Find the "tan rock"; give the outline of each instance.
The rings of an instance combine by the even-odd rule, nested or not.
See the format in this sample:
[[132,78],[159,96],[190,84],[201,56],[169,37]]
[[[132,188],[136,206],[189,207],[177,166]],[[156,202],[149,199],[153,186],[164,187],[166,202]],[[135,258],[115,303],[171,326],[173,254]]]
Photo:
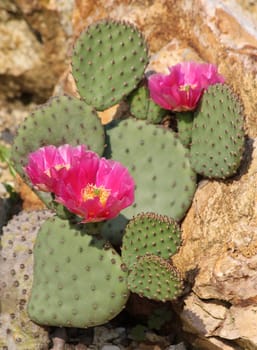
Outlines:
[[155,54],[150,57],[149,64],[146,71],[155,71],[159,73],[163,73],[167,74],[169,72],[168,67],[176,64],[183,61],[194,61],[201,62],[202,60],[201,58],[193,48],[189,47],[187,43],[178,39],[174,39],[166,45]]
[[244,337],[244,341],[242,340],[238,343],[245,344],[250,348],[255,349],[257,348],[257,304],[252,306],[244,307],[237,307],[232,306],[228,311],[225,320],[220,328],[217,329],[213,334],[225,339],[229,339],[236,340]]
[[[247,132],[254,138],[257,134],[256,118],[257,102],[256,96],[257,84],[256,64],[257,46],[257,31],[253,16],[234,0],[225,1],[197,0],[168,1],[162,0],[146,0],[129,2],[124,0],[107,0],[89,1],[77,0],[73,18],[74,27],[77,34],[86,26],[99,19],[106,17],[129,21],[136,24],[143,32],[149,44],[150,52],[155,53],[167,44],[175,39],[182,41],[195,50],[202,60],[217,64],[221,73],[241,96],[245,107]],[[238,0],[240,4],[244,2]]]
[[[227,322],[227,318],[230,319],[227,315],[228,311],[227,307],[220,302],[216,301],[210,301],[206,302],[193,293],[191,293],[185,300],[185,304],[183,310],[180,315],[183,322],[183,329],[189,336],[190,343],[198,349],[209,350],[231,350],[238,349],[237,345],[232,340],[229,344],[220,335],[217,331],[223,324]],[[229,338],[230,340],[236,338]]]
[[[0,100],[9,99],[14,99],[19,97],[26,98],[33,95],[33,99],[37,101],[42,101],[47,99],[51,94],[54,86],[58,78],[65,68],[67,51],[69,46],[69,36],[72,34],[70,20],[69,25],[65,22],[64,18],[71,14],[72,6],[68,7],[68,4],[73,5],[73,0],[44,2],[46,1],[33,1],[31,2],[20,0],[12,2],[12,8],[9,2],[5,0],[0,10],[0,71],[2,82],[0,89]],[[61,3],[66,4],[65,8]]]
[[216,303],[206,303],[203,301],[196,295],[192,293],[185,300],[185,305],[181,314],[181,318],[184,322],[183,325],[183,330],[191,333],[196,333],[199,335],[212,336],[215,331],[222,323],[225,319],[227,308],[220,304]]
[[[183,244],[179,252],[174,258],[175,265],[185,274],[194,275],[193,291],[185,302],[185,308],[181,316],[187,329],[202,336],[203,334],[210,340],[210,336],[219,336],[221,340],[233,340],[244,349],[257,349],[256,330],[257,284],[257,209],[256,205],[257,187],[257,141],[248,140],[245,159],[237,177],[222,182],[216,181],[204,181],[199,184],[191,207],[182,225],[183,233]],[[222,317],[218,316],[221,311]]]
[[257,305],[245,307],[239,307],[235,306],[229,307],[221,301],[215,300],[206,301],[202,300],[192,293],[185,300],[185,305],[181,314],[181,318],[183,322],[183,330],[188,333],[197,335],[197,338],[191,343],[193,344],[201,349],[221,349],[219,350],[232,349],[243,349],[256,349],[257,343],[257,331],[256,326],[257,322],[256,318],[257,312]]

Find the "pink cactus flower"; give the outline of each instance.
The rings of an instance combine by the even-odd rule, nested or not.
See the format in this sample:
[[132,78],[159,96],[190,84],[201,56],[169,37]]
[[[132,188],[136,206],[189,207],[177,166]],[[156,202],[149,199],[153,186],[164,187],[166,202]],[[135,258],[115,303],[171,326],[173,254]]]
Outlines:
[[83,218],[82,222],[96,222],[114,218],[119,214],[121,210],[131,205],[134,201],[134,194],[135,184],[127,169],[120,163],[112,160],[108,160],[104,158],[100,158],[94,153],[89,151],[81,158],[81,162],[76,165],[65,172],[63,172],[54,191],[56,195],[56,201],[64,205],[70,211]]
[[86,146],[84,145],[73,147],[67,144],[59,147],[56,147],[52,145],[40,148],[34,152],[30,153],[29,158],[28,165],[24,169],[30,179],[32,183],[38,190],[52,192],[56,181],[58,181],[57,172],[63,169],[69,169],[71,165],[75,160],[80,158],[86,151]]
[[134,194],[135,184],[127,169],[121,164],[115,161],[99,157],[96,153],[87,150],[85,145],[74,147],[68,145],[64,145],[59,147],[51,146],[42,147],[29,155],[29,161],[25,169],[32,183],[37,189],[54,193],[56,201],[64,205],[67,209],[83,218],[82,222],[97,222],[112,218],[118,215],[121,210],[131,205],[134,201]]
[[151,98],[160,106],[165,109],[179,112],[191,110],[195,109],[199,100],[201,97],[204,91],[208,86],[220,83],[224,83],[224,78],[218,74],[217,67],[214,65],[205,63],[189,62],[183,62],[169,68],[170,73],[166,75],[164,74],[153,74],[148,79],[148,84]]

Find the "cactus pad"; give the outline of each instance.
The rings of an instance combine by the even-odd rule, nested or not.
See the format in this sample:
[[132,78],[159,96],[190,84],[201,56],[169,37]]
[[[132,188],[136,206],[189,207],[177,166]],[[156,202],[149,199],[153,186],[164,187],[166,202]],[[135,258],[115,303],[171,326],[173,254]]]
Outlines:
[[0,288],[1,302],[0,325],[0,349],[47,349],[49,341],[47,330],[33,323],[29,318],[26,309],[28,300],[32,285],[33,265],[33,256],[32,252],[37,233],[41,225],[48,217],[53,215],[48,211],[31,211],[29,212],[23,211],[13,217],[3,229],[3,234],[1,238],[0,263]]
[[[102,156],[105,140],[104,131],[99,118],[94,110],[85,103],[77,99],[67,96],[53,97],[45,104],[38,107],[31,115],[23,121],[20,126],[12,148],[12,159],[15,169],[28,184],[31,185],[29,180],[24,173],[23,168],[28,162],[28,154],[43,146],[50,145],[58,146],[67,143],[74,146],[81,144],[85,144],[90,149]],[[51,195],[49,193],[37,192],[38,196],[43,200],[46,205],[51,208],[53,204]]]
[[169,259],[172,255],[176,253],[181,243],[181,233],[178,224],[172,219],[166,216],[158,215],[154,213],[142,213],[133,218],[126,227],[124,237],[123,235],[122,254],[122,258],[125,264],[129,267],[134,263],[139,256],[150,254],[156,255],[161,257],[164,259]]
[[67,221],[54,217],[43,224],[37,238],[34,250],[34,276],[31,297],[28,308],[29,315],[36,323],[48,325],[85,328],[107,322],[122,310],[128,298],[127,279],[127,274],[124,270],[120,256],[103,240],[85,233],[86,225],[73,225]]
[[139,119],[146,120],[150,123],[156,124],[160,123],[162,119],[167,112],[167,111],[163,109],[152,100],[149,96],[149,90],[144,86],[139,87],[139,88],[132,92],[128,99],[130,106],[130,112],[135,118]]
[[196,111],[193,123],[192,136],[191,161],[193,169],[198,173],[210,178],[219,178],[223,179],[231,176],[235,174],[241,162],[244,146],[243,114],[241,105],[237,97],[226,85],[217,84],[209,87],[204,94],[198,110]]
[[53,97],[45,104],[38,107],[20,126],[12,150],[12,159],[16,169],[20,175],[24,178],[23,166],[27,164],[28,158],[28,154],[43,146],[51,144],[57,146],[68,143],[74,146],[81,144],[85,144],[93,151],[101,155],[103,151],[105,141],[103,128],[101,122],[96,113],[92,108],[85,103],[77,99],[67,96]]
[[80,96],[89,104],[94,106],[98,110],[103,110],[119,102],[134,89],[142,78],[148,59],[147,47],[142,35],[132,24],[110,20],[104,20],[93,24],[86,29],[80,36],[75,45],[72,57],[72,72],[75,79]]
[[108,141],[105,156],[119,161],[128,168],[136,183],[135,199],[135,203],[131,206],[122,211],[122,215],[130,219],[140,212],[151,212],[172,217],[176,220],[180,220],[184,215],[190,205],[195,189],[196,180],[184,147],[172,131],[159,126],[148,124],[145,121],[129,118],[109,125],[106,130]]
[[132,267],[128,279],[128,286],[131,291],[138,294],[143,297],[164,302],[169,300],[173,300],[177,298],[182,292],[183,287],[183,283],[179,274],[177,270],[170,264],[165,260],[159,257],[152,255],[146,255],[138,258]]
[[193,116],[193,112],[189,111],[185,112],[176,113],[177,126],[178,130],[178,135],[180,140],[185,147],[190,147],[192,136]]

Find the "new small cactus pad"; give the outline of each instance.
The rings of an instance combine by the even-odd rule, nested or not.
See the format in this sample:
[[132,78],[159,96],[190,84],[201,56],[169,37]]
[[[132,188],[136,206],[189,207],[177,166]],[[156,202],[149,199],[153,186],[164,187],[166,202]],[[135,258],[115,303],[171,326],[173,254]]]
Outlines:
[[132,267],[128,277],[128,286],[131,291],[143,297],[164,302],[169,300],[173,300],[179,296],[182,292],[183,288],[183,283],[181,278],[177,270],[170,264],[165,260],[161,258],[154,255],[146,255],[138,258]]
[[3,229],[3,233],[1,237],[0,264],[0,289],[1,301],[0,324],[0,349],[47,349],[49,343],[47,330],[30,321],[26,309],[28,300],[32,285],[33,273],[33,248],[37,234],[41,224],[48,218],[53,215],[50,211],[23,211],[13,217]]
[[161,127],[146,123],[145,121],[130,118],[112,123],[106,128],[107,138],[107,145],[105,156],[119,161],[128,168],[136,183],[135,200],[134,204],[121,212],[128,220],[140,212],[155,212],[156,214],[165,215],[172,217],[176,220],[180,220],[185,214],[191,202],[195,189],[196,181],[195,174],[191,168],[189,159],[186,150],[173,131]]
[[87,225],[73,225],[67,220],[53,217],[43,224],[38,234],[34,249],[34,272],[32,292],[28,307],[29,317],[38,324],[58,326],[86,328],[104,323],[116,316],[124,307],[129,294],[127,286],[127,273],[123,266],[121,258],[107,242],[97,237],[86,234]]
[[161,257],[164,259],[169,259],[172,255],[176,253],[181,243],[181,233],[180,228],[174,220],[166,216],[160,215],[153,213],[141,213],[132,219],[126,227],[124,237],[123,235],[122,254],[122,258],[125,264],[129,267],[136,261],[139,256],[150,254],[156,255]]
[[139,88],[132,92],[128,99],[130,106],[130,112],[134,117],[139,119],[146,120],[150,123],[156,124],[160,123],[162,119],[167,112],[167,111],[163,109],[152,100],[149,96],[149,90],[144,86],[139,87]]
[[233,93],[229,87],[225,85],[218,84],[209,87],[205,92],[202,98],[199,108],[196,112],[194,117],[192,133],[191,162],[193,169],[198,173],[210,178],[219,178],[223,179],[231,176],[235,174],[240,164],[244,149],[244,134],[243,123],[244,123],[242,106],[237,96]]
[[185,147],[190,147],[192,136],[193,116],[193,112],[189,111],[186,112],[176,113],[177,127],[178,131],[178,135],[180,140]]
[[146,44],[142,35],[132,24],[110,20],[103,20],[89,26],[80,36],[75,44],[72,57],[72,71],[80,95],[87,103],[92,105],[98,110],[103,110],[119,102],[135,88],[143,76],[145,68],[148,62],[148,52]]

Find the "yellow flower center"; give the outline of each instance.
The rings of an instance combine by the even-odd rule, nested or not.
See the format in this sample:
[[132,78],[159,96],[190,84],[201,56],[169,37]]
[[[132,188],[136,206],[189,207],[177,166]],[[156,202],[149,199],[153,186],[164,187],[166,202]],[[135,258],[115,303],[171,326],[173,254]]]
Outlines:
[[107,189],[102,186],[98,187],[96,185],[88,184],[83,190],[82,196],[84,201],[85,201],[96,198],[98,197],[100,202],[103,206],[105,206],[110,194],[110,190]]
[[180,91],[184,91],[188,93],[190,90],[191,89],[195,89],[197,86],[197,84],[191,84],[193,85],[187,84],[183,85],[182,84],[179,88]]

